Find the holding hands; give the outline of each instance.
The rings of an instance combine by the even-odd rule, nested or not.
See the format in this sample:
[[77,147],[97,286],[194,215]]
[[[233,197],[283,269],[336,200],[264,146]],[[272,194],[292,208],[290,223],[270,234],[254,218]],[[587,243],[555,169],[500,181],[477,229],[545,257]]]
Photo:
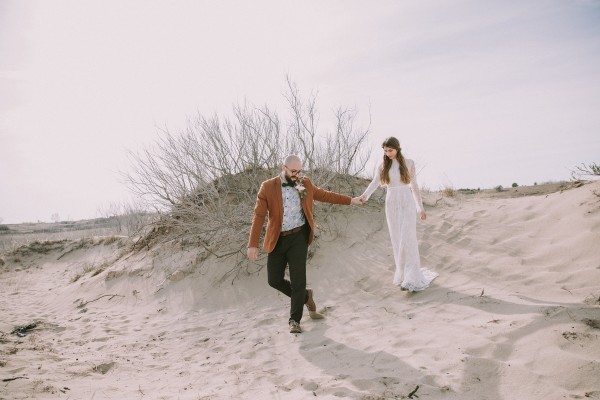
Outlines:
[[[360,195],[362,196],[359,196],[352,198],[351,203],[351,205],[363,205],[366,201],[366,196],[364,195]],[[427,215],[425,211],[421,211],[419,214],[419,216],[421,220],[425,220],[427,219]]]
[[365,201],[364,196],[360,196],[352,198],[351,203],[351,205],[360,205],[364,204]]

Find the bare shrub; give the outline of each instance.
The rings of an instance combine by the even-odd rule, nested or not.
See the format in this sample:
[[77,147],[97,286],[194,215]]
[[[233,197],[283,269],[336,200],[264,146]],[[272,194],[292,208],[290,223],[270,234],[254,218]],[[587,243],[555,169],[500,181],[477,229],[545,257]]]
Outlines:
[[362,186],[354,177],[364,170],[369,155],[364,149],[369,130],[356,128],[357,112],[341,108],[335,111],[336,125],[329,135],[319,133],[315,95],[304,100],[295,85],[288,77],[286,98],[290,119],[283,123],[277,112],[267,106],[256,107],[246,103],[234,106],[231,117],[197,115],[188,121],[187,128],[175,134],[163,129],[155,145],[137,153],[130,152],[131,169],[123,175],[131,190],[157,211],[158,218],[150,232],[141,243],[149,244],[153,239],[162,241],[176,239],[201,245],[218,257],[238,254],[238,264],[242,261],[257,193],[261,182],[279,173],[283,157],[288,154],[297,154],[304,159],[306,172],[316,184],[326,189],[338,191],[342,187],[351,189]]
[[125,234],[130,236],[139,233],[152,222],[154,221],[155,215],[147,211],[147,210],[141,202],[134,202],[114,203],[114,202],[102,207],[98,208],[98,214],[112,224],[115,228],[117,233]]
[[576,180],[581,179],[585,177],[595,177],[600,176],[600,165],[593,163],[587,164],[583,163],[579,166],[576,166],[574,170],[573,169],[571,174],[572,178]]
[[306,102],[302,100],[295,84],[288,77],[287,82],[288,91],[284,96],[287,102],[291,117],[286,136],[285,154],[300,154],[304,156],[305,168],[310,171],[312,179],[320,185],[337,187],[334,181],[341,177],[348,178],[346,183],[352,183],[350,177],[356,176],[364,171],[369,155],[364,150],[368,135],[368,129],[357,129],[355,125],[357,114],[356,110],[338,107],[334,112],[336,123],[335,129],[322,140],[317,131],[318,114],[316,110],[316,95],[311,95]]

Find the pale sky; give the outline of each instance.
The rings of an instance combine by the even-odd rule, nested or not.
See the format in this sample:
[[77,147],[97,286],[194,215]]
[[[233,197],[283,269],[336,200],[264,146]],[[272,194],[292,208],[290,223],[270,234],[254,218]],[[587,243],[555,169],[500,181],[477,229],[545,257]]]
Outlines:
[[56,0],[52,1],[0,0],[0,219],[5,223],[48,221],[57,213],[63,221],[98,217],[98,209],[132,198],[117,172],[128,167],[127,150],[136,151],[154,143],[160,126],[176,133],[195,113],[229,115],[233,104],[246,100],[257,105],[283,106],[286,74],[307,94],[317,91],[322,133],[330,131],[332,110],[340,106],[355,108],[364,127],[370,110],[372,120],[370,142],[373,166],[381,157],[381,141],[388,136],[399,137],[405,156],[416,160],[420,185],[436,191],[449,184],[456,189],[567,180],[575,165],[600,161],[600,0],[572,0],[322,1],[250,1]]

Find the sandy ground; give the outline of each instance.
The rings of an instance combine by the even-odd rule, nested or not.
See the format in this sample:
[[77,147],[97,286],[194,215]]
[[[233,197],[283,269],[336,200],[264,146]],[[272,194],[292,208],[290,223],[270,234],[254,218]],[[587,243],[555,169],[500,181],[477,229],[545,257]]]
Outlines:
[[[325,320],[314,321],[304,316],[302,334],[289,334],[287,323],[289,300],[267,286],[264,254],[258,263],[242,263],[240,271],[233,270],[238,260],[210,258],[198,248],[171,243],[140,252],[129,251],[128,239],[111,237],[30,244],[0,257],[0,399],[408,399],[600,399],[600,181],[549,193],[540,188],[499,195],[478,193],[437,200],[435,192],[426,196],[428,219],[418,224],[422,264],[440,274],[429,289],[418,293],[404,293],[392,284],[393,262],[382,203],[376,194],[366,206],[343,208],[326,219],[308,268],[308,280]],[[10,332],[33,322],[36,326],[19,336]]]

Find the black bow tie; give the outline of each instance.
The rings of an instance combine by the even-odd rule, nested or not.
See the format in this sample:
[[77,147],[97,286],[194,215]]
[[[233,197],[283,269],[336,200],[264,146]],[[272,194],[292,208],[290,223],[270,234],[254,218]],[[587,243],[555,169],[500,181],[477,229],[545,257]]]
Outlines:
[[290,186],[291,187],[295,187],[295,183],[289,183],[285,182],[287,183],[282,183],[282,187],[286,187]]

